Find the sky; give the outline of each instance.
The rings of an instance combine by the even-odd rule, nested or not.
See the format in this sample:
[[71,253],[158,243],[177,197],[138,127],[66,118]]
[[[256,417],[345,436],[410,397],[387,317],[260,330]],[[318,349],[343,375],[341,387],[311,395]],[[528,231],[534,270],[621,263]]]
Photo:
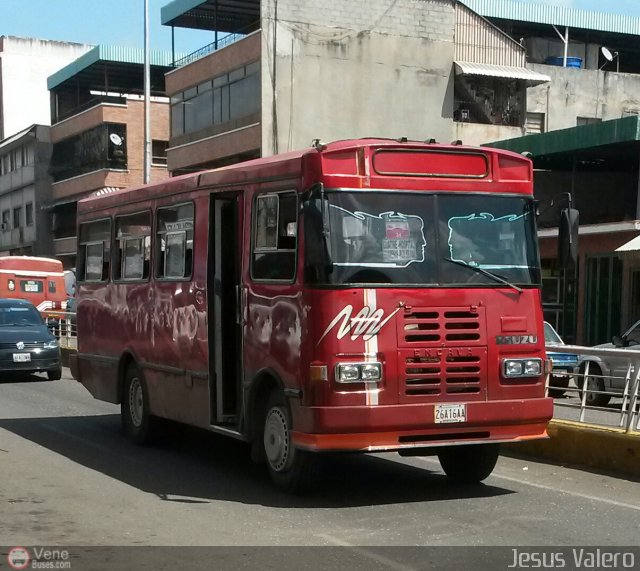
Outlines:
[[[144,0],[0,0],[0,35],[7,35],[94,44],[105,44],[132,47],[143,47]],[[561,0],[516,0],[525,3],[541,3],[594,11],[609,12],[640,17],[640,0]],[[171,28],[160,24],[160,10],[171,0],[149,0],[150,26],[150,41],[151,49],[171,51]],[[212,33],[195,30],[175,28],[175,52],[190,53],[212,42],[214,38]]]

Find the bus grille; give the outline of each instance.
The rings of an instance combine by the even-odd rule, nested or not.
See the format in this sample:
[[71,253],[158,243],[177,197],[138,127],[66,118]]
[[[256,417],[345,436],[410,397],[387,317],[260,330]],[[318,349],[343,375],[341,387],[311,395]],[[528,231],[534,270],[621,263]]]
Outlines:
[[486,345],[484,329],[484,308],[480,307],[467,308],[407,308],[404,313],[404,319],[399,320],[401,327],[399,334],[399,344],[406,346],[424,346],[435,345],[439,346]]
[[453,352],[445,350],[440,351],[441,354],[409,355],[409,351],[404,351],[404,392],[407,396],[430,395],[480,395],[486,383],[486,348],[467,348]]
[[[44,344],[43,342],[24,342],[24,350],[42,348]],[[7,350],[11,350],[18,351],[15,341],[11,343],[0,343],[0,349]]]

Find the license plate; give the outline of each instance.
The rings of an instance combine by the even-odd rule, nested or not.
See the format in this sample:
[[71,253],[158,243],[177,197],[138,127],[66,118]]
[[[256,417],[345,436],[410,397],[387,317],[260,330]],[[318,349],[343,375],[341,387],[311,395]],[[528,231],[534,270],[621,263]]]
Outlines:
[[18,354],[13,354],[13,361],[16,362],[30,362],[31,360],[31,354],[27,353],[16,353]]
[[435,423],[457,423],[466,422],[466,404],[440,404],[435,406],[434,415],[435,413]]

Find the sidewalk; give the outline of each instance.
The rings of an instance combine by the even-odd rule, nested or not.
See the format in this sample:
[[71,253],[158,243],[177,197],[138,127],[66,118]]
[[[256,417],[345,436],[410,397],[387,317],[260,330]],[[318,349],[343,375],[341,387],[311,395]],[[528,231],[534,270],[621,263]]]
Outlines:
[[520,456],[525,455],[548,460],[561,464],[572,464],[640,478],[640,432],[625,433],[624,429],[603,427],[565,420],[552,420],[548,427],[549,439],[514,444],[505,446],[505,452]]

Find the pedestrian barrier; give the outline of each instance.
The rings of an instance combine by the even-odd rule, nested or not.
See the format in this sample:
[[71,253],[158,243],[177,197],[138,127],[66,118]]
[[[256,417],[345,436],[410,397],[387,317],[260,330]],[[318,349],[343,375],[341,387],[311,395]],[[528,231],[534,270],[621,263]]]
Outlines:
[[47,311],[45,314],[45,320],[49,328],[55,337],[59,340],[60,346],[62,352],[73,352],[77,351],[77,340],[76,317],[75,312],[57,311]]
[[[579,410],[579,423],[587,422],[592,425],[606,425],[591,412],[595,411],[612,412],[612,407],[592,405],[588,401],[607,401],[611,398],[622,398],[616,425],[627,433],[640,430],[640,351],[616,348],[600,348],[566,345],[562,345],[562,352],[578,355],[578,365],[570,379],[575,386],[561,387],[553,384],[552,374],[547,375],[547,393],[554,390],[577,395],[579,402],[555,400],[555,406]],[[607,362],[611,359],[626,362],[626,373],[625,377],[603,374],[600,368],[596,368],[597,363]],[[548,346],[547,351],[558,351],[557,346]],[[613,390],[613,386],[619,387]]]

